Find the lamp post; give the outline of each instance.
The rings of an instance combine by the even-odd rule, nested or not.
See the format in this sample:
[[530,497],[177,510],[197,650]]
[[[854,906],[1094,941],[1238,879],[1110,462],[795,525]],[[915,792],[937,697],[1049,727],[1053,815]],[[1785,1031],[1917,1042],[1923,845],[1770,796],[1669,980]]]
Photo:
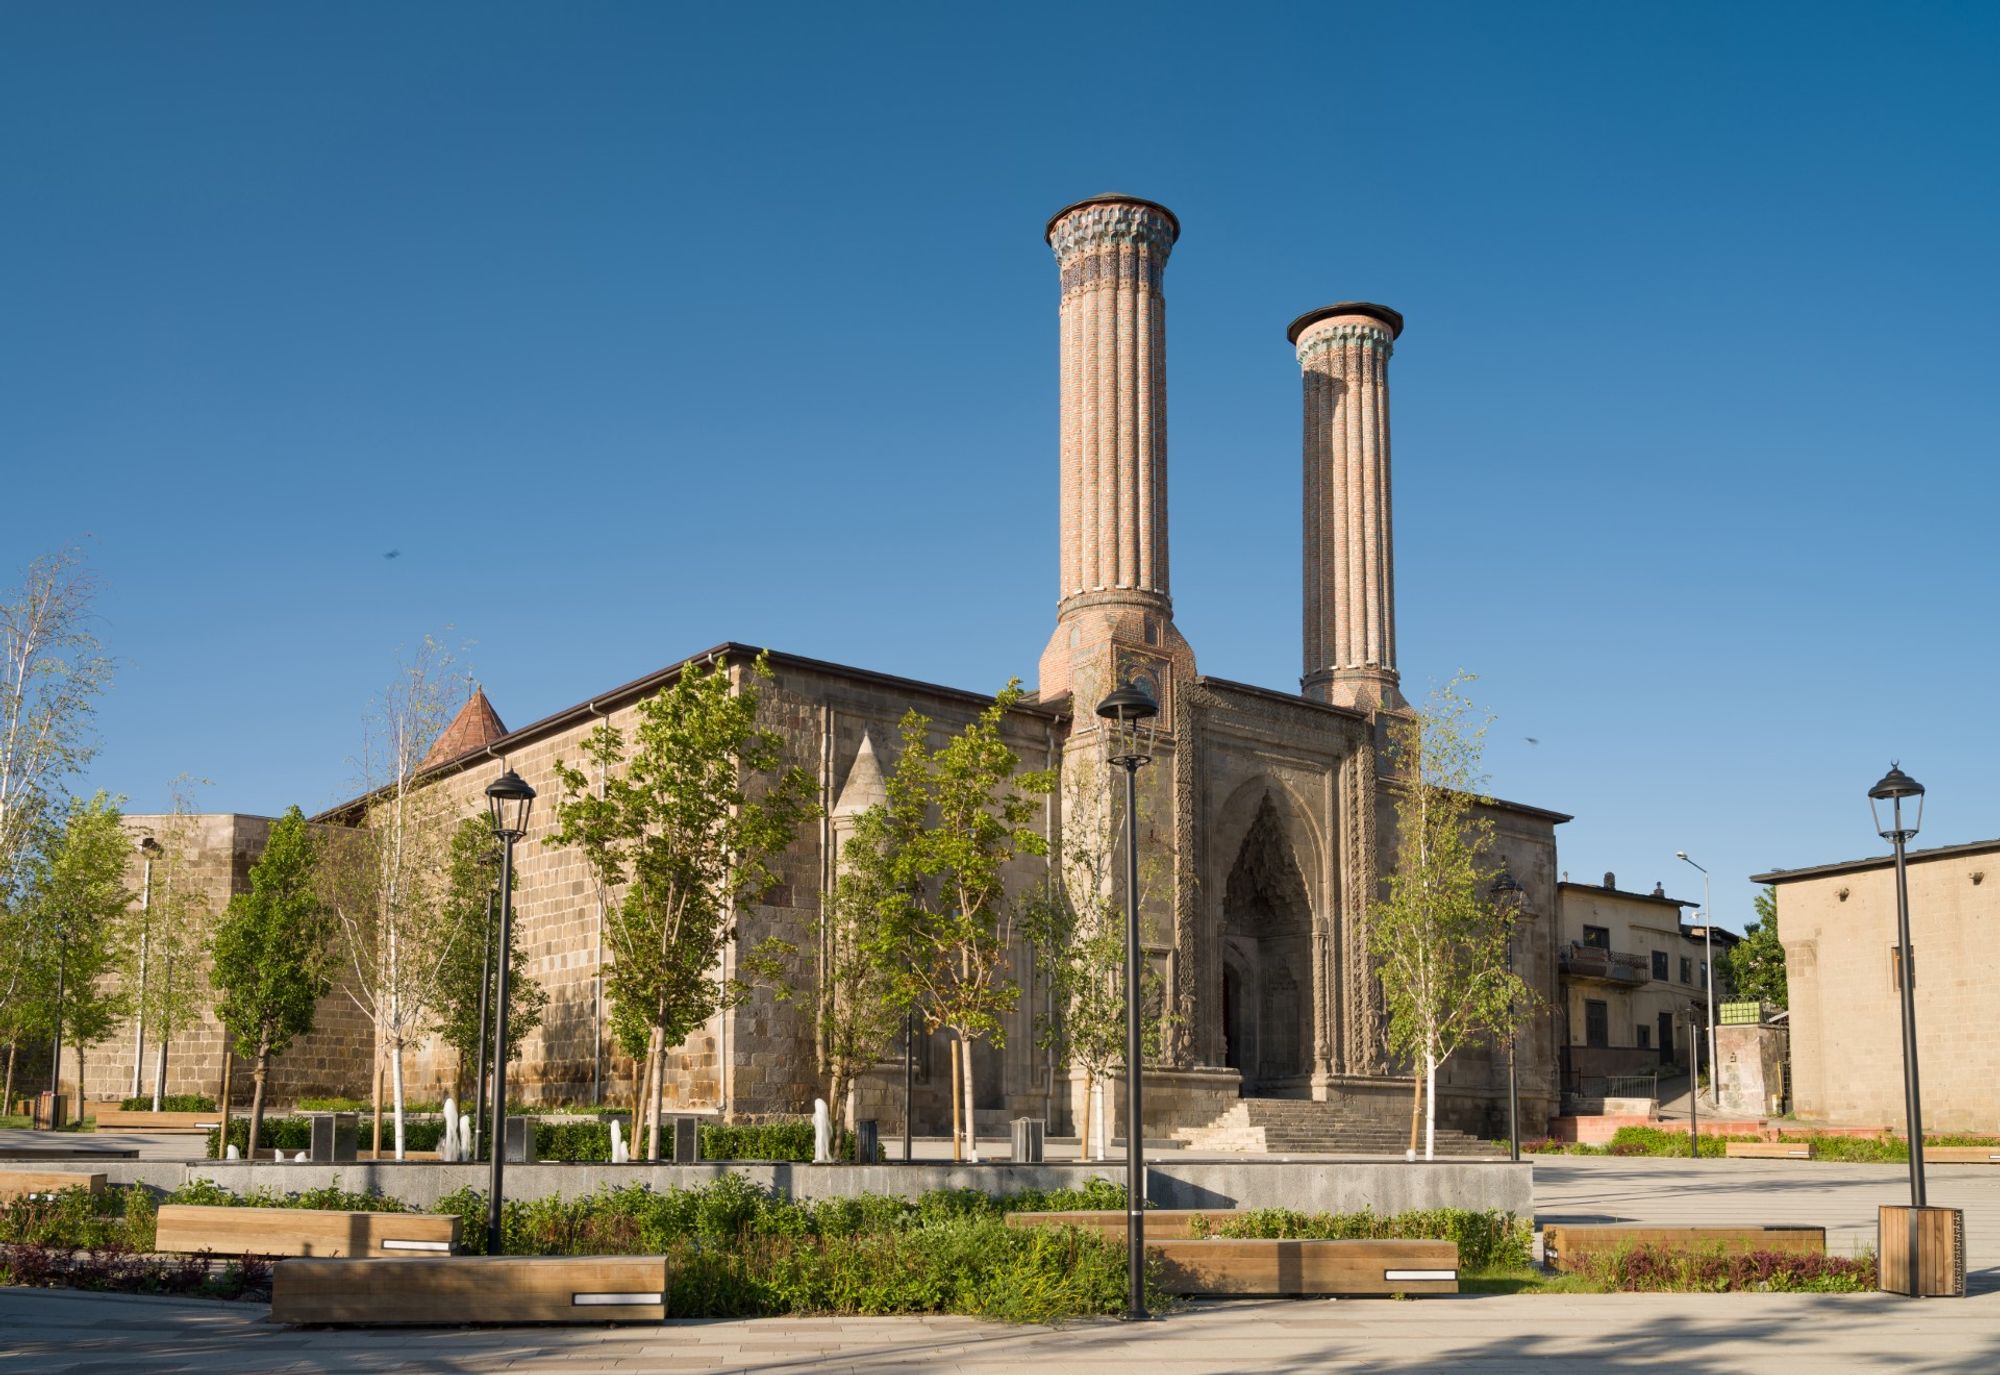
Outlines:
[[[1508,1008],[1507,1040],[1508,1112],[1510,1159],[1516,1162],[1520,1160],[1516,1042],[1517,1030],[1515,1005],[1510,993]],[[1492,882],[1490,893],[1495,908],[1511,913],[1507,942],[1507,969],[1510,976],[1515,972],[1515,950],[1513,921],[1517,916],[1524,889],[1505,866]]]
[[[1690,1099],[1690,1159],[1699,1159],[1698,1105],[1699,1094],[1691,1084]],[[1691,1002],[1686,1009],[1686,1019],[1689,1035],[1691,1039],[1696,1035],[1697,1023],[1694,1006]]]
[[[479,998],[477,1051],[474,1096],[483,1098],[486,1090],[487,1036],[492,970],[495,906],[497,888],[489,885],[486,897],[485,925],[482,929],[482,979]],[[499,850],[489,850],[480,856],[479,863],[482,868],[496,868],[501,862]],[[475,1160],[478,1150],[478,1114],[476,1110],[472,1115],[474,1121],[472,1151]]]
[[1125,770],[1126,928],[1125,998],[1127,1029],[1127,1110],[1128,1320],[1142,1320],[1148,1317],[1144,1301],[1144,1164],[1142,1099],[1141,966],[1138,896],[1136,774],[1139,767],[1150,761],[1158,710],[1156,701],[1138,685],[1129,683],[1107,695],[1098,705],[1095,713],[1108,724],[1107,763]]
[[[1871,811],[1879,835],[1894,845],[1902,1036],[1906,1100],[1906,1128],[1909,1147],[1910,1191],[1908,1270],[1912,1296],[1921,1291],[1919,1268],[1919,1211],[1926,1206],[1921,1113],[1914,999],[1914,954],[1910,935],[1906,867],[1906,843],[1919,832],[1923,808],[1924,788],[1893,762],[1889,771],[1869,792]],[[1915,798],[1915,815],[1906,819],[1902,811],[1904,799]],[[1881,804],[1887,801],[1890,812],[1885,825]]]
[[[1706,1030],[1710,1071],[1712,1100],[1719,1108],[1719,1077],[1717,1069],[1712,933],[1714,919],[1710,897],[1710,879],[1708,871],[1690,858],[1686,851],[1678,851],[1676,857],[1699,871],[1703,878],[1704,946],[1705,1000],[1707,1005]],[[1691,1097],[1696,1093],[1696,1085],[1691,1082]]]
[[526,834],[535,791],[510,768],[486,788],[493,836],[501,845],[500,876],[500,919],[497,947],[497,984],[494,1014],[492,1113],[489,1144],[490,1170],[487,1253],[494,1256],[502,1253],[502,1203],[505,1144],[505,1109],[508,979],[510,962],[512,859],[514,844]]
[[143,863],[141,948],[139,954],[138,989],[138,1005],[135,1015],[135,1035],[133,1067],[129,1094],[137,1098],[141,1090],[144,1043],[144,1013],[147,989],[150,928],[150,897],[153,859],[163,848],[150,834],[137,840]]
[[68,925],[65,918],[58,916],[57,931],[59,943],[58,983],[56,994],[53,1036],[53,1049],[50,1088],[51,1102],[50,1128],[60,1128],[63,1124],[55,1110],[60,1094],[60,1066],[62,1050],[63,1017],[66,976],[66,958]]

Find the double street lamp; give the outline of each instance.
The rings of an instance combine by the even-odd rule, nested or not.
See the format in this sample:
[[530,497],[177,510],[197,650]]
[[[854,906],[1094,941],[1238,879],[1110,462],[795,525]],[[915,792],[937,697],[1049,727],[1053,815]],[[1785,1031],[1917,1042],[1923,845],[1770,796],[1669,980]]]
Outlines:
[[[1912,1295],[1921,1292],[1918,1239],[1920,1210],[1926,1206],[1921,1112],[1914,998],[1914,963],[1909,920],[1906,866],[1906,843],[1918,834],[1923,811],[1924,787],[1893,763],[1888,773],[1869,790],[1870,808],[1879,835],[1893,843],[1898,939],[1898,958],[1911,1198],[1907,1265]],[[1914,814],[1904,816],[1905,800],[1914,801]]]
[[511,900],[514,844],[526,835],[535,790],[510,768],[486,788],[492,832],[501,847],[499,887],[500,901],[493,1050],[493,1078],[489,1148],[490,1166],[487,1254],[502,1254],[502,1201],[505,1152],[505,1106],[508,990],[511,943]]
[[1125,770],[1126,936],[1125,1000],[1127,1029],[1127,1112],[1128,1320],[1147,1319],[1144,1297],[1144,1162],[1142,1120],[1142,997],[1138,889],[1136,770],[1150,761],[1159,710],[1157,702],[1138,684],[1128,683],[1103,698],[1095,713],[1106,721],[1109,765]]

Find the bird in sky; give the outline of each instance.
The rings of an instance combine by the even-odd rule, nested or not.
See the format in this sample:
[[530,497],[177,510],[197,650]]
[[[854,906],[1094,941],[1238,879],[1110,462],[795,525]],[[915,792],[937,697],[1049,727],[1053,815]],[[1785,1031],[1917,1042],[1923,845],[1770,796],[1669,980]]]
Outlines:
[[1532,737],[1524,737],[1524,739],[1530,746],[1539,746],[1539,739]]
[[393,549],[386,552],[381,556],[386,560],[394,560],[400,556],[400,549]]

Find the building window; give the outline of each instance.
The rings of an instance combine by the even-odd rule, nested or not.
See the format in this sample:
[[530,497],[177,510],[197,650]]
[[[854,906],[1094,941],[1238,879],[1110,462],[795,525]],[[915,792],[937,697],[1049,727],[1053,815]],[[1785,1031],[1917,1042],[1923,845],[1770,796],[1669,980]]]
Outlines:
[[1586,1046],[1601,1048],[1608,1046],[1608,1006],[1606,1002],[1595,1000],[1586,1000],[1585,1006],[1586,1020]]
[[1685,984],[1693,984],[1693,962],[1691,957],[1684,956],[1680,958],[1679,965],[1680,983]]
[[1585,925],[1583,929],[1583,937],[1582,944],[1586,947],[1608,950],[1610,946],[1608,928]]
[[1669,961],[1667,953],[1663,951],[1655,950],[1651,952],[1652,968],[1652,977],[1657,980],[1665,980],[1669,978]]
[[1651,1027],[1641,1024],[1635,1027],[1636,1044],[1638,1049],[1651,1049]]

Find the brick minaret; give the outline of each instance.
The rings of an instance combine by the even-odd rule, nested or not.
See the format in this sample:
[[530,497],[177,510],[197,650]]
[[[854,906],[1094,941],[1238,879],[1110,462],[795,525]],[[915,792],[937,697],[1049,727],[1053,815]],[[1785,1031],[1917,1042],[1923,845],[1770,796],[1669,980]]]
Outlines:
[[[1101,693],[1153,660],[1156,692],[1164,692],[1167,678],[1193,674],[1193,654],[1172,623],[1167,534],[1165,311],[1161,275],[1179,232],[1178,219],[1162,205],[1131,197],[1104,194],[1066,207],[1049,220],[1046,236],[1060,265],[1060,574],[1058,626],[1041,659],[1039,693],[1042,701]],[[1080,716],[1096,703],[1078,700]]]
[[1396,664],[1387,365],[1404,318],[1392,309],[1364,302],[1344,302],[1303,314],[1288,327],[1303,374],[1304,443],[1304,695],[1316,700],[1367,709],[1404,707]]

